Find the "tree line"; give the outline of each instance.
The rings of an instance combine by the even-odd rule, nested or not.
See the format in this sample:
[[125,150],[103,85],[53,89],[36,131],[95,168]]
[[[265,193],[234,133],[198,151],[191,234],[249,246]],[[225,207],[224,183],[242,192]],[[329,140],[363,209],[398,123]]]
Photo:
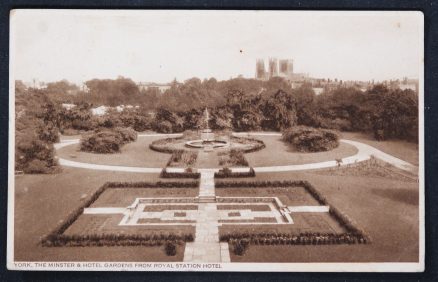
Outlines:
[[[88,90],[84,91],[67,81],[62,81],[49,84],[43,89],[27,88],[20,81],[16,81],[16,159],[19,168],[26,170],[42,170],[40,166],[51,167],[56,163],[50,148],[59,138],[58,132],[65,134],[80,133],[98,128],[131,127],[137,131],[151,130],[168,133],[204,128],[203,110],[208,106],[211,118],[209,125],[212,129],[241,131],[260,130],[281,131],[298,125],[346,131],[357,131],[371,133],[379,140],[395,138],[418,142],[418,94],[411,90],[390,89],[382,85],[377,85],[364,92],[358,89],[342,87],[316,95],[312,89],[311,85],[305,84],[298,88],[292,89],[289,83],[280,78],[273,78],[268,81],[239,78],[222,81],[218,81],[214,78],[202,80],[193,78],[181,83],[173,81],[169,89],[162,94],[155,89],[144,90],[139,88],[131,79],[120,78],[101,80],[95,79],[85,82]],[[114,110],[103,116],[92,116],[90,109],[99,105],[114,106],[123,105],[136,105],[140,107],[119,112]],[[74,103],[76,107],[69,109],[62,108],[61,103]]]

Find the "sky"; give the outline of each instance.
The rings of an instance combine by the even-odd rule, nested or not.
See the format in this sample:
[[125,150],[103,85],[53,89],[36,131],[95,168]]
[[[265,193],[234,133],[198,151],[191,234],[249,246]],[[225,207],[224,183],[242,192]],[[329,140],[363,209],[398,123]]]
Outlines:
[[144,82],[168,82],[176,78],[179,82],[192,77],[206,78],[215,77],[219,81],[240,75],[254,79],[256,59],[263,58],[267,62],[269,57],[294,59],[294,72],[309,73],[311,77],[350,80],[383,80],[407,77],[420,78],[423,56],[423,18],[420,12],[338,12],[294,11],[156,11],[52,10],[16,10],[11,12],[11,68],[14,78],[29,82],[34,79],[47,82],[66,79],[75,83],[80,83],[93,78],[115,78],[121,76]]

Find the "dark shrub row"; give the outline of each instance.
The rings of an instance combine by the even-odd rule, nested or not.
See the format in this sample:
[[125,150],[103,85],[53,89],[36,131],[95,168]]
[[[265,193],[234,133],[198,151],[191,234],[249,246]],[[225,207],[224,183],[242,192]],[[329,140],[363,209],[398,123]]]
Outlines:
[[218,181],[215,183],[215,187],[218,188],[256,188],[279,187],[295,187],[304,186],[307,182],[299,180],[297,181],[293,180],[281,181],[270,181],[266,180],[262,181],[260,180],[256,180],[258,181]]
[[186,178],[199,179],[200,177],[200,173],[196,172],[188,171],[186,170],[185,172],[181,173],[168,172],[165,167],[161,172],[160,175],[161,178]]
[[285,130],[283,133],[283,140],[293,145],[298,151],[307,152],[313,152],[328,151],[333,149],[339,146],[339,138],[338,134],[333,131],[324,129],[320,129],[304,126],[296,126]]
[[109,189],[110,188],[177,188],[198,188],[199,184],[199,181],[195,181],[173,182],[169,182],[159,181],[157,182],[111,182],[107,184]]
[[82,151],[97,153],[110,153],[119,152],[122,146],[137,139],[137,133],[133,129],[129,128],[118,128],[111,129],[99,129],[90,134],[87,134],[82,137],[80,147]]
[[55,247],[70,246],[74,247],[81,246],[136,246],[140,245],[145,246],[161,246],[172,242],[176,250],[176,244],[181,244],[184,242],[193,242],[194,238],[193,234],[187,233],[188,234],[161,233],[123,234],[119,233],[115,234],[111,233],[112,234],[96,234],[74,235],[67,235],[63,234],[56,236],[48,236],[42,243],[43,246],[48,247]]
[[334,244],[332,245],[341,244],[365,244],[370,242],[368,238],[356,233],[343,233],[339,234],[333,233],[302,233],[298,234],[286,233],[270,233],[254,231],[250,233],[247,232],[243,233],[235,232],[220,235],[220,242],[227,242],[232,245],[236,255],[242,255],[249,245],[325,245]]
[[217,178],[238,178],[255,177],[255,172],[253,168],[251,167],[249,171],[250,172],[231,172],[233,171],[229,168],[225,167],[226,168],[223,168],[217,172],[215,172],[214,177]]

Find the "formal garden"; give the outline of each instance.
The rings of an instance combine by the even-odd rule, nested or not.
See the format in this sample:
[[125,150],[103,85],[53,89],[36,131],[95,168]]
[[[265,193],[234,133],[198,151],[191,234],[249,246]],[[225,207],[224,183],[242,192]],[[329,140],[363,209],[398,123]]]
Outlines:
[[[89,82],[90,95],[63,96],[56,90],[18,89],[16,103],[16,258],[22,260],[73,260],[76,256],[84,260],[141,261],[289,262],[322,261],[336,262],[346,260],[348,252],[354,254],[349,261],[416,261],[418,256],[418,154],[415,94],[408,91],[390,90],[378,85],[365,93],[349,89],[340,89],[317,96],[304,86],[296,90],[276,79],[269,81],[234,80],[219,82],[190,80],[181,85],[175,85],[152,105],[145,102],[153,93],[142,93],[134,88],[123,100],[117,92],[106,96],[94,81]],[[108,104],[108,109],[103,115],[94,115],[92,109],[99,104]],[[129,79],[110,81],[121,87],[132,86]],[[140,105],[117,111],[116,105],[136,102]],[[192,94],[192,108],[182,97]],[[75,107],[65,108],[62,103],[73,103]],[[394,120],[401,115],[397,111],[405,113],[403,120]],[[37,222],[31,228],[25,222]]]

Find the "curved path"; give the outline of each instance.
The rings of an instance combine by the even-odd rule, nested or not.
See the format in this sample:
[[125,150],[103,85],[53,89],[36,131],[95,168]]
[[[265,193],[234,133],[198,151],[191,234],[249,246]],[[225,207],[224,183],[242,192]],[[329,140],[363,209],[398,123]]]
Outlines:
[[[341,139],[340,141],[354,146],[359,150],[355,155],[343,158],[340,164],[342,166],[356,163],[370,159],[373,156],[398,168],[415,174],[418,169],[417,167],[407,162],[385,153],[369,145],[356,141]],[[161,172],[162,168],[133,167],[127,166],[103,165],[80,162],[59,158],[59,163],[64,166],[98,170],[144,173],[157,173]],[[259,167],[254,167],[255,172],[276,172],[295,171],[317,169],[334,167],[338,166],[338,162],[334,159],[333,161],[329,161],[296,165],[273,166]],[[264,133],[251,132],[249,133],[233,133],[233,135],[240,136],[281,136],[281,133]],[[79,143],[79,139],[67,139],[55,144],[55,149],[59,149],[63,147]],[[139,134],[138,137],[178,137],[183,134]],[[237,172],[247,170],[247,168],[232,168],[232,171]],[[219,169],[211,169],[215,171]]]

